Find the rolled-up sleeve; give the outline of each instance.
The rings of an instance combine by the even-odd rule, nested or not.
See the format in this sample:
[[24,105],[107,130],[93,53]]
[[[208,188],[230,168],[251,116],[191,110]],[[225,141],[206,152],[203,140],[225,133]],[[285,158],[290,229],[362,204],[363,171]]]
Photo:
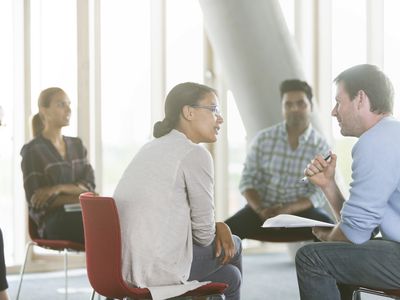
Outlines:
[[398,172],[400,163],[397,160],[392,147],[387,146],[382,147],[373,140],[364,139],[360,139],[353,149],[353,155],[352,174],[353,180],[351,184],[350,195],[349,200],[344,203],[341,213],[341,219],[340,228],[349,240],[354,243],[359,244],[369,240],[374,229],[380,225],[386,209],[388,201],[391,195],[396,189],[398,185]]

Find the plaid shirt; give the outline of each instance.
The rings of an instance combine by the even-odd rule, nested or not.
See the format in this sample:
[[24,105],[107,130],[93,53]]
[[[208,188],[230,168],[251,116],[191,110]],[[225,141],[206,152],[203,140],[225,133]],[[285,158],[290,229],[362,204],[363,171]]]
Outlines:
[[43,221],[46,216],[50,212],[48,208],[54,198],[50,197],[47,206],[41,209],[34,209],[30,203],[30,199],[37,189],[61,184],[81,184],[88,188],[88,190],[93,191],[95,187],[93,170],[87,159],[87,152],[80,139],[72,137],[63,136],[66,147],[66,157],[64,160],[50,141],[42,136],[39,136],[23,146],[21,152],[22,160],[21,165],[23,174],[24,186],[26,198],[29,204],[29,211],[30,215],[37,224],[40,233],[43,233]]
[[309,198],[315,208],[324,205],[325,198],[321,190],[312,184],[299,182],[303,176],[303,172],[308,163],[318,154],[326,154],[330,148],[328,144],[324,138],[310,126],[307,129],[299,138],[299,144],[296,150],[290,149],[285,123],[283,122],[259,132],[253,141],[246,159],[239,188],[242,193],[248,189],[255,189],[261,198],[264,207],[268,207],[278,203],[285,204],[297,201],[301,197]]

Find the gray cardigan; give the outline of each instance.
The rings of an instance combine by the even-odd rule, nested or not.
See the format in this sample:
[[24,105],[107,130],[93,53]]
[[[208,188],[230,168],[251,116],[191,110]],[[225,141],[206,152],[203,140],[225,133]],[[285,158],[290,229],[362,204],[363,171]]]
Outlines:
[[[172,297],[202,285],[192,282],[191,284],[186,281],[189,276],[192,260],[193,242],[205,246],[211,244],[215,235],[215,228],[213,194],[213,164],[211,155],[203,146],[193,143],[181,132],[174,130],[167,135],[152,141],[143,146],[130,163],[119,182],[114,194],[120,218],[122,238],[122,251],[123,259],[122,263],[123,275],[126,281],[136,286],[150,288],[153,298],[158,297],[163,298]],[[185,285],[158,288],[151,287],[181,284]]]

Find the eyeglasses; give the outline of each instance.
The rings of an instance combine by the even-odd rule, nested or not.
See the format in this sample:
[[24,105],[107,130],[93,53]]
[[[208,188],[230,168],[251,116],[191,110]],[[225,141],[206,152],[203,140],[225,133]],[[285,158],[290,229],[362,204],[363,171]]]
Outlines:
[[190,107],[196,108],[200,108],[209,110],[210,111],[216,116],[222,117],[222,113],[217,105],[190,105]]

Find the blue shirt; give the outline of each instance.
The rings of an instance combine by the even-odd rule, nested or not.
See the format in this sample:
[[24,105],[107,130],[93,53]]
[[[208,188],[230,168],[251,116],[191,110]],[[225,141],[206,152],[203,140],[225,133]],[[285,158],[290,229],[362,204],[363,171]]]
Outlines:
[[349,240],[357,244],[363,243],[371,238],[371,234],[378,226],[384,239],[400,242],[400,232],[399,228],[400,220],[400,145],[399,141],[400,133],[400,122],[392,117],[385,117],[379,122],[360,136],[352,151],[352,180],[349,199],[344,204],[341,213],[341,219],[340,228]]
[[309,198],[314,207],[324,206],[325,198],[321,190],[312,184],[300,182],[300,179],[304,176],[303,171],[313,158],[318,154],[326,154],[330,149],[328,144],[322,136],[310,126],[305,131],[299,138],[299,146],[293,151],[289,144],[285,123],[283,122],[259,132],[253,141],[247,156],[239,188],[242,193],[248,189],[255,189],[258,193],[263,203],[263,207],[268,207],[278,203],[284,204],[294,202],[303,197]]

